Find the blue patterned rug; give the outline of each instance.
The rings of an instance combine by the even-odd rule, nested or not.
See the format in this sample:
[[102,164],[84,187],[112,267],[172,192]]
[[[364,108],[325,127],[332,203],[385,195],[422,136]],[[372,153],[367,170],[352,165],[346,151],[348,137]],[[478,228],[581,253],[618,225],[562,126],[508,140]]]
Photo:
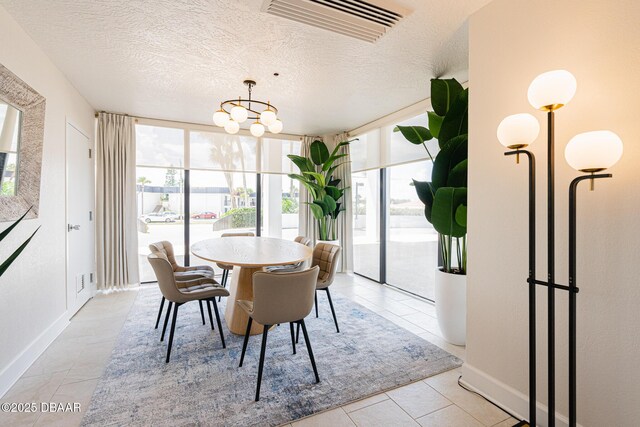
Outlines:
[[[335,407],[458,367],[463,363],[456,357],[335,292],[333,296],[341,332],[336,333],[325,293],[319,293],[320,317],[316,319],[313,311],[306,322],[321,381],[316,385],[302,335],[296,356],[292,354],[289,325],[282,325],[269,332],[260,402],[254,401],[261,336],[251,336],[242,369],[238,367],[243,337],[229,333],[224,324],[227,349],[222,349],[218,331],[202,325],[197,302],[189,303],[180,308],[170,363],[165,365],[166,343],[159,342],[160,330],[153,329],[161,296],[159,290],[153,288],[140,290],[117,341],[109,363],[97,386],[82,424],[86,426],[129,425],[275,426]],[[222,315],[225,303],[224,298],[220,306]]]

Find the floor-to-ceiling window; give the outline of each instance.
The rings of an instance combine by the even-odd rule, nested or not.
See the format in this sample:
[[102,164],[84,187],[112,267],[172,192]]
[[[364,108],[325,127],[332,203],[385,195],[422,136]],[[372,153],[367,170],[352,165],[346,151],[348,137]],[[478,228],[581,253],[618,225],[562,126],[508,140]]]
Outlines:
[[350,149],[352,164],[352,192],[354,272],[377,281],[381,281],[381,236],[380,232],[381,222],[381,172],[379,168],[380,162],[380,133],[379,129],[358,136],[358,141],[351,144]]
[[286,140],[267,138],[263,138],[260,148],[262,207],[262,228],[261,235],[292,240],[298,235],[299,189],[299,182],[288,177],[287,174],[300,172],[286,155],[292,154],[300,156],[301,144],[300,140]]
[[[354,245],[354,272],[372,279],[392,285],[428,299],[434,299],[434,277],[438,262],[437,234],[424,215],[424,206],[416,195],[413,180],[429,181],[431,174],[431,162],[424,147],[410,144],[399,133],[393,132],[394,125],[385,125],[361,134],[351,147]],[[427,115],[423,114],[400,121],[396,124],[427,126]],[[437,142],[428,145],[432,155],[437,154]]]
[[137,125],[136,130],[136,160],[138,165],[136,170],[138,250],[141,282],[156,280],[154,274],[146,259],[149,252],[148,244],[164,240],[173,241],[176,257],[182,263],[185,252],[183,240],[184,230],[184,131],[180,129],[154,126]]
[[293,171],[287,154],[300,154],[300,141],[280,134],[277,139],[256,138],[246,134],[230,135],[208,127],[176,124],[175,128],[169,123],[154,121],[150,124],[143,121],[136,126],[137,146],[138,247],[141,281],[152,281],[156,279],[146,259],[149,243],[164,240],[172,242],[179,263],[192,264],[204,264],[202,260],[190,259],[188,246],[201,240],[220,236],[224,233],[249,231],[255,234],[292,239],[298,234],[298,205],[299,185],[285,175]]

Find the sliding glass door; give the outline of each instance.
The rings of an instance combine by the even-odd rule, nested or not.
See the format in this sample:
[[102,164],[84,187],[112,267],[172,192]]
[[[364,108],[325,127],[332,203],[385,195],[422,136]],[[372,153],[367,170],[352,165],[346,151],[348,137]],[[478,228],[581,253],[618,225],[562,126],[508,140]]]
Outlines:
[[386,249],[386,282],[410,292],[434,300],[434,283],[438,257],[438,237],[433,227],[426,219],[424,213],[424,205],[419,199],[415,191],[415,187],[411,185],[413,179],[426,181],[427,172],[430,176],[430,162],[417,162],[387,168],[388,180],[388,212]]
[[[435,272],[438,264],[438,243],[437,234],[424,216],[424,206],[416,194],[413,180],[428,181],[431,175],[432,163],[424,146],[410,144],[397,132],[393,132],[394,126],[384,126],[358,135],[358,141],[351,143],[354,253],[354,272],[379,282],[388,284],[433,301]],[[419,115],[399,123],[403,125],[427,126],[426,115]],[[433,156],[438,152],[437,140],[427,146]]]
[[354,272],[376,281],[381,281],[380,262],[380,253],[381,249],[380,238],[380,170],[370,170],[352,173],[353,250],[354,254]]

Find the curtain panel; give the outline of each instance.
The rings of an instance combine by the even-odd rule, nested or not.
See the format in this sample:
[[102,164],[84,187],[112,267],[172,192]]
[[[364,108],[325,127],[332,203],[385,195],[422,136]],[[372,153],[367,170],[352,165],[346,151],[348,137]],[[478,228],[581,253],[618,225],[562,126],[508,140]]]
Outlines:
[[136,156],[135,123],[132,117],[107,113],[100,113],[98,118],[96,158],[96,184],[96,205],[97,281],[98,289],[111,289],[139,283],[136,218]]
[[[335,177],[342,180],[342,186],[345,190],[342,201],[342,205],[345,209],[338,218],[337,225],[338,231],[337,235],[342,249],[341,255],[340,272],[349,272],[353,271],[353,239],[352,208],[351,171],[350,144],[340,148],[340,154],[348,154],[342,159],[341,166],[336,169]],[[333,147],[337,146],[340,142],[349,140],[349,135],[345,133],[334,136]]]

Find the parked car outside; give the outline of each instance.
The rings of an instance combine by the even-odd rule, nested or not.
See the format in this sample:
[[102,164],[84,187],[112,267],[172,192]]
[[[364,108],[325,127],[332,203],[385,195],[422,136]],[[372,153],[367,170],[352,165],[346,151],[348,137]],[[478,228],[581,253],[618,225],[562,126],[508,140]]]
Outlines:
[[191,218],[196,219],[215,219],[217,218],[217,214],[213,212],[207,211],[203,211],[205,212],[196,213],[191,215]]
[[140,219],[146,223],[157,222],[174,222],[179,219],[181,219],[179,215],[173,212],[170,212],[165,212],[151,213],[140,216]]

